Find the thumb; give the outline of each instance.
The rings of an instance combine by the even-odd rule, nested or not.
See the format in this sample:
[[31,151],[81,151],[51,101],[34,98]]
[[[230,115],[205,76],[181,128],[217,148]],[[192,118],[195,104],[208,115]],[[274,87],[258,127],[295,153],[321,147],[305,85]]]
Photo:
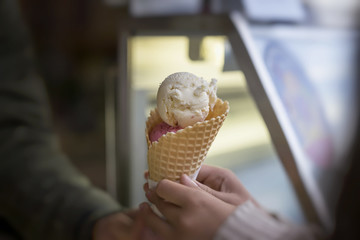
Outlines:
[[221,200],[225,201],[226,197],[222,195],[224,194],[222,193],[217,191],[197,181],[192,180],[190,177],[185,174],[183,174],[180,179],[180,183],[186,186],[193,188],[200,189],[208,193]]
[[196,188],[198,189],[199,187],[188,175],[184,174],[180,177],[180,183],[191,188]]
[[230,203],[229,198],[229,197],[226,193],[215,190],[206,185],[201,183],[197,181],[195,181],[195,183],[198,187],[199,188],[204,191],[223,201],[226,202]]
[[222,193],[215,190],[197,181],[195,183],[198,187],[199,188],[208,193],[222,200],[223,200],[222,195]]

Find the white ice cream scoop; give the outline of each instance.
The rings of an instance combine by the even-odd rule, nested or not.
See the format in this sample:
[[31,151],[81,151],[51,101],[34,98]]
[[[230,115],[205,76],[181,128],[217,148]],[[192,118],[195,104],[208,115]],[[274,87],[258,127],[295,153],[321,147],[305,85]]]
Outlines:
[[217,98],[216,94],[217,88],[216,84],[217,80],[213,78],[210,83],[201,78],[198,77],[193,74],[186,72],[179,72],[170,75],[163,81],[158,90],[157,97],[157,106],[158,112],[164,122],[172,126],[179,126],[183,128],[194,124],[200,121],[204,121],[215,104]]

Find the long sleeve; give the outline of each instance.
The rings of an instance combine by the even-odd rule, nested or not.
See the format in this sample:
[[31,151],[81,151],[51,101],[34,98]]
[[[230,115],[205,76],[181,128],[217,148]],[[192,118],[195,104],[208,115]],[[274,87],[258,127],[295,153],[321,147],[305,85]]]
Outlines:
[[17,1],[13,0],[0,0],[0,7],[0,217],[4,219],[25,239],[59,239],[63,240],[82,239],[90,239],[92,226],[95,220],[103,216],[122,209],[119,205],[105,193],[93,187],[86,178],[74,169],[68,159],[59,150],[55,137],[52,131],[47,99],[42,81],[36,74],[32,56],[29,38],[20,17]]
[[238,206],[234,213],[226,220],[218,230],[213,240],[229,240],[242,239],[246,240],[250,239],[259,240],[312,240],[319,239],[315,236],[319,234],[313,229],[303,226],[299,226],[276,218],[268,214],[254,205],[251,201],[247,201],[242,205]]

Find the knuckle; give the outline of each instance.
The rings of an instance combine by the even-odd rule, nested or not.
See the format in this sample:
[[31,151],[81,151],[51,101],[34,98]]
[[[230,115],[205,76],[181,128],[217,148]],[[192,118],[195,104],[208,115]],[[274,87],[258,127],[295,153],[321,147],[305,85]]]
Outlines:
[[234,174],[231,170],[227,169],[223,169],[223,172],[224,176],[232,176]]
[[188,202],[190,205],[191,206],[196,206],[198,203],[199,196],[198,196],[197,192],[198,191],[194,192],[188,195],[189,196],[188,198]]

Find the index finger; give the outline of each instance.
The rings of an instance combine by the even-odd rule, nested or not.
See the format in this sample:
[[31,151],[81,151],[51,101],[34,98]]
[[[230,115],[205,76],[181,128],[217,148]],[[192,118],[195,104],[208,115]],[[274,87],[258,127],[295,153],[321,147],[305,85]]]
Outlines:
[[157,187],[155,191],[158,195],[160,197],[169,202],[181,207],[185,205],[189,202],[189,197],[193,194],[194,190],[194,189],[176,182],[171,181],[167,179],[164,179],[159,182]]

